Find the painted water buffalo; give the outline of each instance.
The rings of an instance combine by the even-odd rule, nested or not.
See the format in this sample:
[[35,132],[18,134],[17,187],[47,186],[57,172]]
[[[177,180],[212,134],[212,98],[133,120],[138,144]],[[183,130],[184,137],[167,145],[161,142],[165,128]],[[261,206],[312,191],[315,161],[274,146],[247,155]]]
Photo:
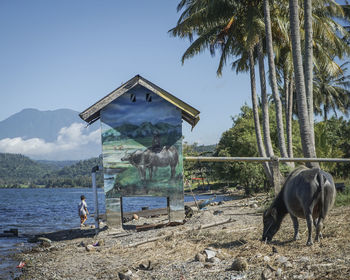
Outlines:
[[152,150],[147,150],[146,149],[145,154],[149,155],[149,162],[146,166],[150,171],[150,179],[152,179],[152,175],[153,171],[155,172],[158,167],[165,167],[170,166],[170,174],[171,172],[170,178],[174,178],[175,174],[175,170],[178,163],[178,153],[177,149],[173,146],[168,147],[164,146],[161,151],[156,153],[151,151]]
[[142,180],[146,179],[146,169],[145,167],[147,163],[147,159],[145,156],[143,151],[141,150],[137,150],[133,152],[128,154],[125,154],[123,158],[121,158],[121,161],[127,161],[131,164],[138,169],[139,175]]
[[164,146],[159,152],[155,152],[151,149],[147,149],[144,151],[138,150],[132,153],[126,155],[120,160],[127,161],[138,169],[141,180],[146,180],[146,170],[149,169],[149,176],[151,180],[158,167],[165,167],[170,166],[170,177],[174,179],[175,173],[175,169],[178,163],[178,154],[177,149],[173,146],[168,147]]
[[322,237],[321,230],[323,226],[323,222],[328,212],[332,207],[334,203],[336,192],[332,176],[328,173],[318,168],[309,169],[305,167],[301,167],[294,170],[288,177],[282,189],[269,208],[265,212],[263,216],[263,222],[264,226],[262,239],[270,242],[279,229],[283,219],[289,213],[292,219],[294,230],[294,240],[300,239],[298,233],[299,227],[297,217],[307,219],[308,235],[307,245],[312,245],[312,224],[314,223],[316,230],[316,234],[315,241],[319,241],[319,238]]

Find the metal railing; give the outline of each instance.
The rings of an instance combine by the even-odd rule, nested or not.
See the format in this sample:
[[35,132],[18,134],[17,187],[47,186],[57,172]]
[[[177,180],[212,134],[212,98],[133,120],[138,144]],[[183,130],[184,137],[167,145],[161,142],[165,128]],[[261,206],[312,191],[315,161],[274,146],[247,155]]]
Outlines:
[[272,177],[274,190],[276,195],[278,194],[281,188],[281,182],[279,174],[280,174],[279,169],[279,163],[282,162],[337,162],[350,163],[350,158],[290,158],[268,157],[196,157],[186,156],[183,161],[202,162],[271,162],[272,172]]

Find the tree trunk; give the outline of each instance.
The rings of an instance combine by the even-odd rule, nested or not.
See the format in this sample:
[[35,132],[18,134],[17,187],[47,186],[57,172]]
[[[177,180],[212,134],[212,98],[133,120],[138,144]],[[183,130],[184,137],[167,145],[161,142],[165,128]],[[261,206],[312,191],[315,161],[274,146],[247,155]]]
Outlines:
[[[288,157],[293,158],[293,152],[292,131],[293,111],[293,77],[291,74],[289,78],[288,77],[289,73],[285,73],[285,77],[287,77],[285,81],[286,97],[286,119],[287,139],[287,147]],[[291,162],[291,167],[295,168],[295,166],[294,162]]]
[[284,127],[282,113],[282,106],[278,90],[276,74],[276,70],[275,66],[272,39],[271,23],[270,14],[269,0],[263,0],[264,8],[264,15],[266,38],[266,42],[268,58],[269,72],[269,78],[275,104],[276,115],[277,129],[279,145],[280,153],[282,157],[287,157],[287,153],[284,134]]
[[305,85],[309,119],[310,125],[310,132],[313,145],[315,146],[314,131],[314,119],[313,96],[313,39],[312,16],[312,0],[304,0],[304,19],[305,41],[305,55],[304,59],[305,67]]
[[[291,36],[292,46],[293,64],[294,68],[295,86],[297,97],[297,102],[299,123],[301,139],[303,153],[304,157],[308,158],[312,157],[316,157],[315,148],[311,139],[310,126],[305,90],[305,86],[301,52],[300,33],[300,29],[298,13],[298,0],[289,0],[290,20]],[[310,166],[316,166],[312,163],[307,165]]]
[[[266,154],[262,139],[259,117],[258,106],[256,90],[254,62],[253,51],[252,47],[249,51],[249,67],[250,71],[251,89],[252,106],[253,110],[254,123],[258,149],[259,155],[262,157],[266,157]],[[265,173],[267,177],[270,182],[272,181],[272,176],[271,171],[267,162],[264,162],[263,165]]]
[[268,158],[269,157],[274,156],[274,155],[270,134],[269,113],[269,108],[267,95],[266,82],[265,76],[264,59],[262,43],[262,39],[260,38],[257,48],[258,52],[259,74],[260,78],[261,96],[262,106],[261,104],[262,109],[263,127],[264,142]]

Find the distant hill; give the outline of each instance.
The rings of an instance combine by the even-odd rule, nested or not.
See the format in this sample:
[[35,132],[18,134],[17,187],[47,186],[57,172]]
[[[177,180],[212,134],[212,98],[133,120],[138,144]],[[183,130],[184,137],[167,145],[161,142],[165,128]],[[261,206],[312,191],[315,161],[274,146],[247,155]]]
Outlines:
[[[0,139],[9,138],[21,137],[22,139],[39,138],[43,139],[48,142],[52,142],[56,140],[59,132],[62,127],[67,127],[74,123],[82,123],[87,124],[79,118],[79,112],[69,109],[60,109],[49,111],[42,111],[35,109],[25,109],[17,113],[0,122]],[[91,129],[97,129],[98,124],[97,124]]]
[[[91,187],[91,171],[92,167],[103,164],[101,158],[93,158],[88,160],[78,161],[68,166],[69,161],[62,162],[46,161],[35,161],[25,156],[18,154],[0,153],[0,187],[19,187],[23,186],[38,187]],[[102,186],[102,174],[98,172],[97,180],[98,186]],[[61,165],[66,165],[63,167],[58,167]]]

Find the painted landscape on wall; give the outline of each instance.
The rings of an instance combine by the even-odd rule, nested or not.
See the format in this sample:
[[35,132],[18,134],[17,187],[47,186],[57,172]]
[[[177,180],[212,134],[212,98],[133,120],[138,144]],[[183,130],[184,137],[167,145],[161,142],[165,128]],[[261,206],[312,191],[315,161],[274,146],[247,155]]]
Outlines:
[[103,158],[105,182],[105,192],[107,198],[126,196],[139,196],[150,195],[175,197],[182,193],[183,187],[182,130],[181,110],[162,98],[139,85],[115,100],[105,107],[101,112],[102,143],[103,149]]

